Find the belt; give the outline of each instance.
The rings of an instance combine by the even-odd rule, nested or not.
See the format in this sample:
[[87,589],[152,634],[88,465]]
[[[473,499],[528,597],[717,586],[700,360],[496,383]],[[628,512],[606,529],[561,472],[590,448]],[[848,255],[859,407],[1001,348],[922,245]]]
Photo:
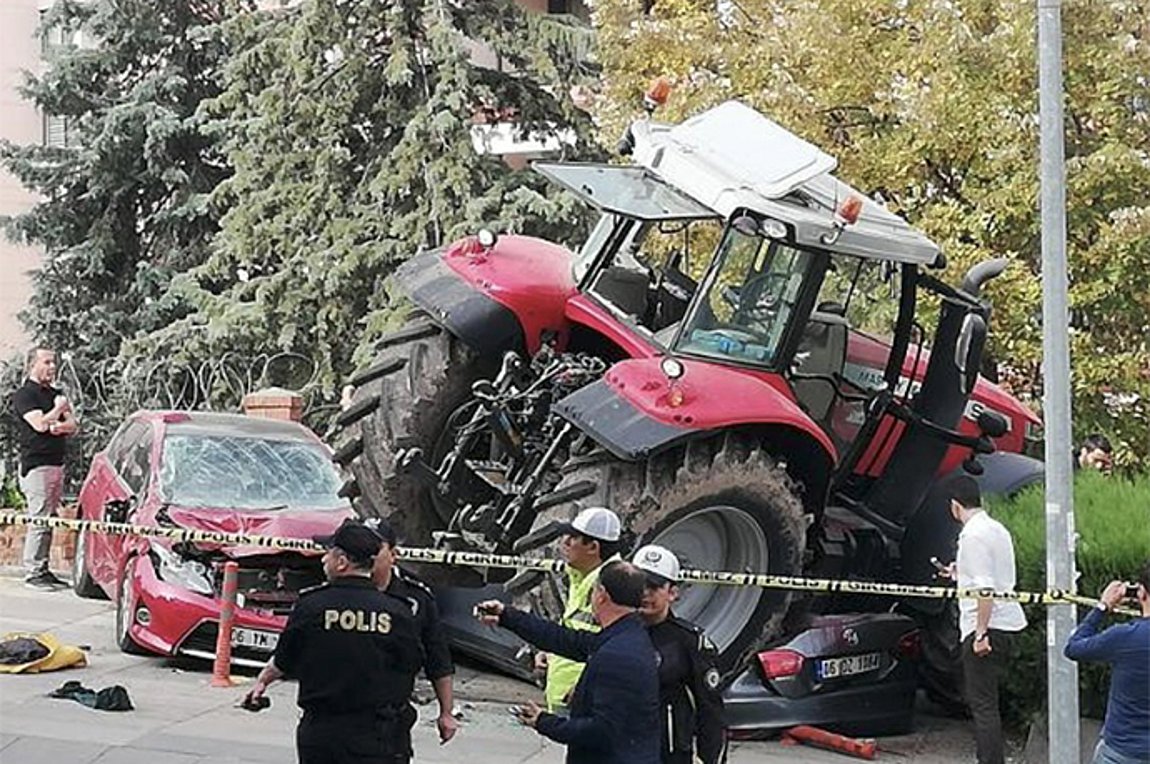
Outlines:
[[329,709],[304,709],[304,720],[323,721],[332,721],[344,719],[351,720],[362,720],[371,719],[388,721],[397,719],[411,707],[407,702],[397,704],[367,708],[337,711]]

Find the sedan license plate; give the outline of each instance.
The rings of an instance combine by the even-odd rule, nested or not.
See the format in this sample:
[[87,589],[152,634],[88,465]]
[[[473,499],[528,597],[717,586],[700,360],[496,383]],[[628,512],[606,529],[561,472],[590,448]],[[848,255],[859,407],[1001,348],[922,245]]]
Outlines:
[[234,628],[232,635],[232,647],[244,647],[269,653],[274,651],[279,639],[280,633],[242,628]]
[[879,668],[881,664],[881,653],[869,653],[865,654],[820,660],[817,665],[817,674],[820,680],[849,676],[867,672]]

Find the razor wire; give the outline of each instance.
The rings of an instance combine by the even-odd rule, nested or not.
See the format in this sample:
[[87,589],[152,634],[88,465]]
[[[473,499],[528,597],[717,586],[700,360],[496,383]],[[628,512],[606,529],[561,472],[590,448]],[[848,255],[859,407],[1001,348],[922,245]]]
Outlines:
[[[86,458],[103,445],[121,421],[135,411],[149,409],[238,411],[245,395],[267,387],[282,387],[302,396],[304,421],[318,421],[338,408],[335,392],[326,390],[321,382],[319,365],[312,359],[299,353],[285,351],[247,356],[234,351],[196,362],[182,362],[151,358],[126,359],[115,357],[92,363],[78,364],[68,352],[59,353],[55,385],[69,398],[82,425],[79,438]],[[25,367],[21,359],[0,359],[0,399],[4,409],[2,418],[7,423],[0,463],[9,468],[15,461],[15,440],[10,417],[9,396],[25,381]]]

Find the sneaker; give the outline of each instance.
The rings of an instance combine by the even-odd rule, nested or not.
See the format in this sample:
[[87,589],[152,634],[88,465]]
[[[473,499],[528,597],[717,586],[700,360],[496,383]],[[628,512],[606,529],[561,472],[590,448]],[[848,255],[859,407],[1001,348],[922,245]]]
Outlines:
[[40,573],[29,576],[24,580],[25,586],[39,590],[50,591],[68,588],[69,584],[57,577],[49,571],[45,571]]

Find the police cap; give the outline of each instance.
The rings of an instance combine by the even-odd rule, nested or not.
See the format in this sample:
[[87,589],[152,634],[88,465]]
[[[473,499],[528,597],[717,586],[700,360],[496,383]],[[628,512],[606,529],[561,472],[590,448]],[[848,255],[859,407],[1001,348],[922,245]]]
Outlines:
[[381,549],[381,538],[376,532],[368,528],[360,521],[348,518],[344,521],[332,535],[313,537],[313,541],[327,549],[337,548],[344,552],[353,561],[362,564],[369,564]]

